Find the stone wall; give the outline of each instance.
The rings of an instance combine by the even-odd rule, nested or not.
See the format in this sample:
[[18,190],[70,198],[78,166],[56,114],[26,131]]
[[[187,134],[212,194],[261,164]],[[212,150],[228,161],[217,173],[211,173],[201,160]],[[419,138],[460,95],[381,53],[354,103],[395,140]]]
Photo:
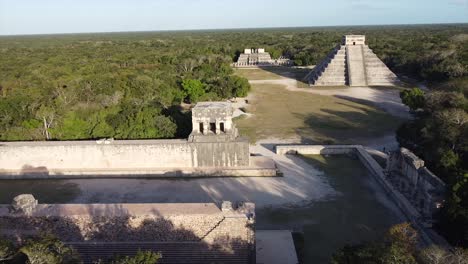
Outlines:
[[251,203],[243,203],[233,208],[229,202],[223,202],[222,211],[214,204],[62,204],[38,204],[30,215],[11,210],[11,205],[0,205],[0,236],[8,238],[21,245],[27,239],[44,233],[53,234],[66,244],[72,246],[78,253],[85,264],[92,263],[99,259],[106,260],[117,255],[133,255],[140,250],[149,250],[163,254],[163,263],[255,263],[255,205]]
[[276,154],[282,155],[289,154],[314,155],[347,154],[355,153],[355,149],[360,146],[354,145],[277,145],[276,148]]
[[0,174],[25,174],[32,173],[55,174],[74,172],[78,173],[89,171],[99,173],[99,171],[112,173],[114,171],[151,171],[151,169],[175,169],[209,167],[234,167],[249,166],[249,143],[245,140],[241,138],[226,142],[188,142],[184,140],[147,140],[125,141],[113,141],[108,144],[91,141],[37,142],[6,142],[0,143]]
[[424,161],[407,149],[401,148],[400,150],[391,153],[387,167],[387,173],[394,186],[407,198],[426,220],[429,224],[432,220],[432,216],[441,208],[444,199],[445,183],[442,181],[426,167]]
[[41,234],[43,232],[52,233],[65,242],[96,242],[151,241],[155,242],[176,241],[203,241],[209,244],[228,239],[233,239],[247,243],[254,243],[254,204],[246,203],[234,210],[228,211],[222,211],[214,204],[38,204],[33,213],[28,215],[10,212],[10,205],[0,205],[0,235],[22,240],[28,237]]

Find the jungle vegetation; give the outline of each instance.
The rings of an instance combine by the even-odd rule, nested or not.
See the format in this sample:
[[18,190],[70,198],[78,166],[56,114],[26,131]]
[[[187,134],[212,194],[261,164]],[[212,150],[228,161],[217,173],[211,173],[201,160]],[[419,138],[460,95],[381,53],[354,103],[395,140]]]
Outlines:
[[181,108],[181,103],[194,103],[200,100],[226,99],[246,95],[250,87],[247,80],[234,75],[230,65],[245,47],[265,47],[275,58],[283,55],[291,57],[298,66],[317,64],[340,40],[342,35],[353,33],[366,34],[370,47],[397,73],[432,82],[445,82],[466,77],[468,56],[468,25],[403,26],[307,28],[246,30],[154,32],[20,36],[0,36],[0,140],[54,140],[91,139],[109,137],[124,139],[185,137],[190,131],[189,114]]

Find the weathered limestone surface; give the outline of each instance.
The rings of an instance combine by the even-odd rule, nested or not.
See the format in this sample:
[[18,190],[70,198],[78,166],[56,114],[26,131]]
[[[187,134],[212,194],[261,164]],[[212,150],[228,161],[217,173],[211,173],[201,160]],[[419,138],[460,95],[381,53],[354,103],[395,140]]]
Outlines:
[[346,61],[346,50],[345,46],[340,45],[330,52],[327,58],[317,65],[313,71],[308,75],[309,81],[311,85],[320,86],[343,86],[347,84],[347,74],[348,76]]
[[398,78],[372,51],[365,43],[365,36],[361,35],[347,35],[343,37],[341,45],[337,46],[322,62],[317,65],[311,73],[305,76],[311,86],[342,86],[346,85],[353,86],[390,86],[398,83]]
[[[0,221],[1,231],[7,235],[13,233],[20,236],[27,236],[31,234],[38,234],[43,231],[50,231],[64,241],[70,242],[85,241],[194,241],[207,240],[211,243],[222,234],[250,242],[252,230],[247,226],[249,222],[253,223],[254,218],[248,217],[243,207],[225,212],[221,211],[215,204],[167,204],[40,204],[28,215],[9,212],[9,205],[0,205]],[[250,212],[254,214],[254,205],[247,203]]]
[[384,86],[393,85],[399,82],[398,77],[380,60],[377,56],[367,45],[363,45],[364,58],[367,80],[367,85],[372,86]]
[[346,47],[347,51],[347,62],[349,74],[349,86],[367,86],[365,66],[364,63],[364,57],[362,45],[350,45]]
[[[165,259],[165,263],[213,263],[213,261],[235,263],[248,263],[255,251],[255,205],[251,203],[242,203],[228,211],[222,211],[213,203],[187,204],[169,204],[40,204],[29,214],[10,213],[9,205],[0,205],[0,236],[10,238],[20,242],[32,236],[39,235],[43,232],[52,233],[61,240],[77,249],[82,256],[85,263],[91,263],[98,258],[111,257],[115,254],[125,252],[135,254],[139,247],[153,249],[162,253]],[[184,259],[187,252],[191,254],[190,259]]]
[[227,142],[189,142],[176,140],[172,142],[165,141],[161,142],[150,140],[148,141],[128,141],[122,142],[116,141],[108,145],[99,145],[92,141],[68,142],[45,142],[36,144],[26,142],[4,143],[0,148],[0,172],[16,171],[25,172],[41,172],[45,173],[58,170],[73,170],[78,171],[87,169],[92,170],[104,169],[117,170],[136,169],[169,168],[216,167],[249,166],[249,146],[247,141],[242,140]]
[[442,181],[425,166],[424,161],[407,149],[402,148],[398,151],[391,153],[389,161],[387,165],[387,170],[389,177],[393,184],[415,207],[426,220],[429,224],[432,220],[432,216],[440,209],[444,199],[445,183]]
[[33,195],[29,194],[22,194],[15,197],[14,196],[13,202],[11,206],[12,208],[11,212],[14,213],[27,215],[31,215],[37,206],[39,202],[35,199]]

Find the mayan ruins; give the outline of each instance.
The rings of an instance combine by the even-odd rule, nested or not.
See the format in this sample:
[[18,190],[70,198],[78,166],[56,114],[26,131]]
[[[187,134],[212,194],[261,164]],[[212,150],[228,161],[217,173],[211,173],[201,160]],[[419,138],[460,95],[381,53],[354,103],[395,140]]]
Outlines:
[[[69,141],[22,142],[4,142],[0,148],[0,177],[9,178],[13,175],[20,177],[46,178],[52,175],[57,178],[66,176],[73,177],[79,175],[118,175],[201,176],[213,175],[220,176],[276,176],[276,169],[273,161],[265,157],[250,157],[248,140],[239,136],[237,129],[232,122],[233,109],[230,102],[200,102],[194,107],[192,112],[193,130],[188,139],[154,140],[121,140]],[[121,160],[127,161],[122,164]]]
[[377,56],[366,44],[364,35],[345,35],[342,40],[342,43],[332,50],[323,61],[316,65],[310,74],[306,78],[311,86],[392,86],[398,83],[398,78]]
[[[0,235],[20,242],[32,236],[46,232],[54,235],[66,244],[74,247],[81,256],[84,264],[91,264],[100,259],[105,260],[119,254],[133,255],[139,250],[151,250],[161,253],[164,257],[164,263],[249,263],[255,258],[255,206],[251,203],[238,203],[233,206],[231,202],[224,202],[221,209],[215,204],[209,203],[173,204],[169,203],[161,204],[154,203],[138,204],[38,204],[32,195],[21,195],[12,205],[0,204],[0,224],[2,228]],[[37,203],[32,207],[28,207],[28,212],[13,210],[16,206],[18,199],[31,199]]]
[[421,215],[422,221],[426,224],[431,225],[433,221],[433,217],[440,209],[444,201],[445,187],[445,183],[430,171],[425,165],[424,161],[407,149],[401,147],[400,149],[391,153],[387,164],[386,173],[388,178],[396,189],[405,196]]
[[468,15],[468,0],[431,1],[410,4],[406,1],[291,1],[287,2],[237,1],[0,1],[0,264],[468,264]]
[[241,67],[262,66],[288,66],[292,65],[292,61],[287,58],[282,56],[277,59],[272,59],[271,55],[262,48],[256,49],[245,49],[243,53],[239,57],[237,62],[232,65],[235,67]]

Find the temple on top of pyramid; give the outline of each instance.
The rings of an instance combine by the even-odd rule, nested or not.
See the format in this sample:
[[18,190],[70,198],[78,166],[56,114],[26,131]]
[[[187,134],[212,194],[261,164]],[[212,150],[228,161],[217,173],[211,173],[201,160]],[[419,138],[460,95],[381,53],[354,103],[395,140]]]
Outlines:
[[393,86],[399,82],[398,78],[377,56],[365,43],[365,35],[345,35],[342,40],[342,43],[330,52],[324,60],[320,63],[305,77],[310,86],[343,86],[347,85],[352,86]]
[[263,66],[287,66],[292,65],[292,61],[286,57],[282,56],[277,59],[272,59],[270,54],[262,48],[256,49],[244,49],[244,53],[240,54],[237,62],[232,65],[235,67],[242,67]]

